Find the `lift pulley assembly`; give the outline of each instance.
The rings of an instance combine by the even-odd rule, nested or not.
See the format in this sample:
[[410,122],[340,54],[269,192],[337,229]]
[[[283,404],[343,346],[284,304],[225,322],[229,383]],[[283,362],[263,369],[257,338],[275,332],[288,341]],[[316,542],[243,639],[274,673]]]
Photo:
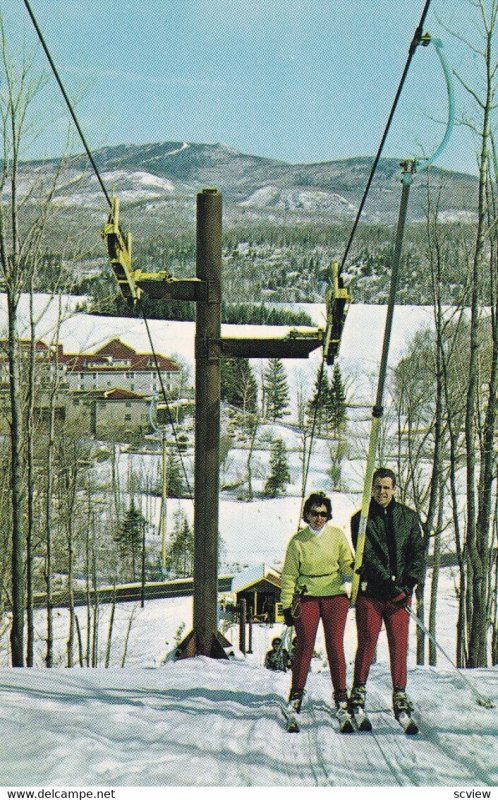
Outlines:
[[[332,262],[329,287],[326,292],[326,327],[313,330],[292,329],[285,337],[249,339],[236,337],[223,337],[219,342],[220,355],[225,357],[298,358],[308,357],[310,352],[318,347],[323,346],[323,358],[327,365],[332,365],[338,353],[342,334],[351,300],[350,294],[339,274],[337,262]],[[176,279],[166,270],[147,272],[132,267],[132,238],[130,233],[123,232],[119,219],[119,199],[113,196],[111,209],[108,219],[101,232],[102,237],[106,240],[110,261],[122,295],[130,305],[136,305],[144,295],[153,299],[170,299],[190,301],[209,301],[209,284],[197,278]]]

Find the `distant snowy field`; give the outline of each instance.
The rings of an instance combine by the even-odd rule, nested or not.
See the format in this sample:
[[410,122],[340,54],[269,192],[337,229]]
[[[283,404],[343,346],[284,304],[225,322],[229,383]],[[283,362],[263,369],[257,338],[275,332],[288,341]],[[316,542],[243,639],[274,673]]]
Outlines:
[[[61,305],[49,295],[35,295],[35,313],[37,336],[49,344],[57,340],[62,343],[66,352],[95,351],[111,338],[119,338],[142,353],[150,351],[150,344],[143,321],[139,319],[95,316],[73,312],[80,298],[64,296]],[[341,370],[346,377],[355,377],[363,399],[372,403],[369,391],[374,384],[376,370],[380,359],[387,306],[358,304],[351,306],[346,320],[340,351]],[[189,364],[194,364],[194,341],[195,325],[191,322],[150,320],[149,324],[155,349],[163,355],[179,355]],[[426,306],[399,306],[395,309],[389,362],[396,364],[417,330],[433,327],[433,308]],[[245,337],[282,337],[292,328],[283,326],[222,325],[222,333],[228,336]],[[318,349],[307,359],[287,360],[285,364],[292,385],[303,378],[313,384],[321,353]],[[325,306],[321,304],[300,304],[296,307],[306,311],[318,326],[325,326]],[[29,338],[28,297],[22,296],[19,304],[20,336]],[[5,294],[0,294],[0,337],[5,339],[7,328]],[[257,359],[253,363],[257,370],[260,363]]]

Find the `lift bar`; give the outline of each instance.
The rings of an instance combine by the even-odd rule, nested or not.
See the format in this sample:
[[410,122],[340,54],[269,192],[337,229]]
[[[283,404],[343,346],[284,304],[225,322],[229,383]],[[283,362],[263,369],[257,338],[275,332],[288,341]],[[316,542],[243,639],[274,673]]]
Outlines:
[[329,366],[333,364],[338,353],[344,326],[351,301],[351,297],[348,290],[344,285],[343,279],[339,274],[339,266],[338,262],[332,262],[331,267],[331,284],[326,293],[327,322],[324,341],[323,350],[324,359]]
[[123,233],[119,224],[119,199],[113,195],[111,209],[108,219],[101,232],[102,238],[106,240],[111,264],[122,293],[125,298],[130,305],[135,305],[142,295],[142,291],[135,283],[132,267],[132,258],[131,254],[132,240],[131,233]]

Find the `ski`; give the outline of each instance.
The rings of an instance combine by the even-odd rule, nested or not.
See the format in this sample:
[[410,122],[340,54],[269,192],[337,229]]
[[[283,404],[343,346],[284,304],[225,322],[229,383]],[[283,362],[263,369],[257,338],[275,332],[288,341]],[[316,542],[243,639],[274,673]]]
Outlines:
[[357,706],[357,707],[351,709],[351,715],[357,730],[361,732],[372,732],[372,724],[369,718],[362,707]]
[[347,708],[338,707],[335,712],[335,716],[338,721],[339,725],[339,733],[352,733],[355,729],[353,725],[352,718],[347,709]]
[[406,712],[402,712],[398,715],[397,719],[402,728],[407,735],[414,735],[418,733],[419,729],[417,725],[411,716]]
[[298,721],[297,714],[294,710],[290,711],[287,707],[281,707],[282,714],[286,722],[286,729],[288,733],[296,733],[300,732],[300,726]]

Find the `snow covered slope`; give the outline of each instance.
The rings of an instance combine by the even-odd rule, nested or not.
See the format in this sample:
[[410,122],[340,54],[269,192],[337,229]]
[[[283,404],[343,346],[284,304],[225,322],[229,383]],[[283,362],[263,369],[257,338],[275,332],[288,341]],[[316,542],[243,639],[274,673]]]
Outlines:
[[[4,670],[0,671],[2,755],[0,769],[0,785],[191,786],[494,786],[498,775],[498,754],[495,713],[477,706],[452,674],[420,668],[410,671],[410,685],[420,713],[421,731],[418,737],[407,738],[390,713],[390,679],[384,663],[373,666],[370,691],[373,733],[340,735],[329,712],[330,680],[326,673],[310,675],[300,735],[286,734],[279,708],[290,678],[243,661],[220,662],[201,657],[150,670]],[[483,689],[498,702],[498,670],[473,672]]]

